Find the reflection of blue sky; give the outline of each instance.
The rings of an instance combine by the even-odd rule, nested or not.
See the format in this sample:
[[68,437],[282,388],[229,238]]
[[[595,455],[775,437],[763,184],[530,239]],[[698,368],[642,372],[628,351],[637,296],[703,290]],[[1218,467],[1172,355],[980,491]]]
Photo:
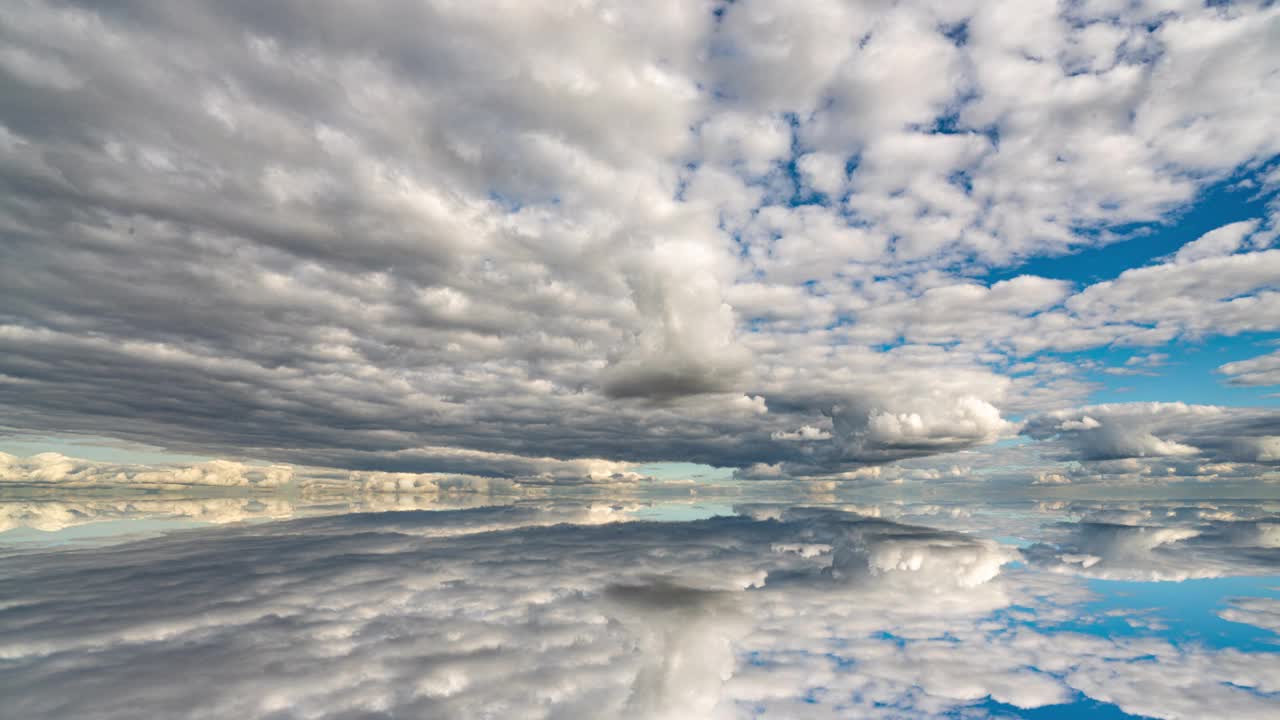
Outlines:
[[[163,706],[148,676],[129,673],[179,651],[228,683],[197,698],[212,716],[267,716],[229,697],[266,692],[258,679],[285,672],[293,679],[271,692],[309,716],[331,718],[322,687],[398,707],[403,716],[480,717],[502,703],[557,697],[551,717],[715,718],[746,717],[1020,718],[1259,717],[1280,698],[1280,637],[1265,628],[1219,617],[1238,598],[1280,599],[1277,556],[1255,526],[1270,513],[1244,502],[1203,505],[1088,502],[1073,504],[917,502],[806,504],[633,497],[615,499],[515,497],[506,505],[457,510],[433,500],[246,498],[27,499],[3,516],[20,525],[0,534],[0,627],[22,628],[0,632],[0,650],[12,672],[0,691],[18,699],[26,717],[124,717],[62,704],[90,676],[106,691],[105,706],[188,718],[182,707]],[[1082,517],[1134,515],[1144,508],[1153,521],[1200,527],[1201,537],[1161,544],[1162,559],[1218,576],[1170,583],[1098,579],[1051,560],[1093,526],[1075,524]],[[1123,543],[1094,544],[1095,551],[1121,553],[1096,565],[1131,571],[1149,559]],[[581,665],[579,646],[609,659],[607,675]],[[355,686],[324,677],[378,672]],[[493,658],[472,647],[473,640],[506,648]],[[350,512],[389,507],[437,512]]]
[[951,717],[973,717],[972,712],[976,710],[987,716],[1024,718],[1028,720],[1078,720],[1083,717],[1093,720],[1125,720],[1141,717],[1126,713],[1114,705],[1099,702],[1077,693],[1077,700],[1069,704],[1054,705],[1037,708],[1020,708],[991,700],[988,700],[971,707],[955,711]]
[[1280,576],[1236,577],[1186,580],[1181,582],[1139,582],[1091,579],[1085,584],[1098,597],[1080,606],[1081,615],[1090,619],[1059,625],[1056,629],[1110,636],[1156,636],[1177,644],[1195,643],[1214,648],[1233,648],[1249,651],[1280,651],[1280,637],[1271,631],[1245,624],[1223,620],[1217,613],[1228,607],[1228,600],[1238,597],[1280,598]]
[[631,516],[637,520],[672,521],[686,521],[703,519],[734,514],[732,504],[718,503],[692,503],[688,504],[658,503],[653,505],[637,509],[631,512]]
[[172,518],[159,519],[147,518],[128,518],[70,526],[53,531],[45,531],[27,527],[14,528],[0,533],[0,548],[11,545],[20,546],[56,547],[62,545],[95,545],[150,537],[177,530],[203,527],[210,523]]

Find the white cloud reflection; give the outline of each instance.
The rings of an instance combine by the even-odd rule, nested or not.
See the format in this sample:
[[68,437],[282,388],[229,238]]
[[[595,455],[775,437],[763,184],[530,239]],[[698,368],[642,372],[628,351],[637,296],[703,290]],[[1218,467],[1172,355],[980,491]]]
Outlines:
[[[1071,619],[1090,593],[1069,575],[1042,572],[1011,546],[979,537],[828,508],[746,504],[734,515],[683,523],[634,521],[626,504],[527,504],[466,510],[338,515],[180,533],[126,545],[0,558],[0,691],[15,718],[204,718],[505,717],[538,718],[938,717],[961,711],[979,716],[1076,701],[1085,695],[1151,717],[1268,717],[1280,688],[1280,655],[1180,645],[1154,635],[1115,637],[1052,628]],[[1242,552],[1254,546],[1222,520],[1200,533]],[[917,514],[967,522],[961,515],[925,506]]]
[[1026,549],[1028,559],[1046,570],[1113,580],[1170,581],[1238,575],[1263,575],[1275,572],[1280,559],[1280,514],[1255,506],[1199,504],[1190,506],[1164,503],[1131,504],[1101,508],[1085,507],[1080,522],[1065,523],[1051,531],[1047,541]]

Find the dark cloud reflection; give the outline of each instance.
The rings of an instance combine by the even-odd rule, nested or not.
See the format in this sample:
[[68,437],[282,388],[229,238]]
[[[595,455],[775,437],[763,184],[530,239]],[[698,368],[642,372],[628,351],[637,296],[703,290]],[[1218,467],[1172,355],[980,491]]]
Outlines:
[[[295,718],[434,717],[466,718],[1011,717],[1035,707],[1113,705],[1133,715],[1159,717],[1273,717],[1280,688],[1280,659],[1274,637],[1275,582],[1259,584],[1257,597],[1225,597],[1213,618],[1272,638],[1223,648],[1167,636],[1151,608],[1133,607],[1122,616],[1147,629],[1117,634],[1106,629],[1117,617],[1088,610],[1104,590],[1088,578],[1178,579],[1159,568],[1183,567],[1188,577],[1264,576],[1277,574],[1276,515],[1254,504],[970,508],[898,504],[856,507],[749,504],[728,515],[684,522],[637,520],[636,506],[524,500],[512,505],[450,510],[340,514],[181,531],[135,542],[0,556],[0,693],[11,716],[26,718]],[[1144,524],[1116,524],[1125,512]],[[1179,582],[1151,583],[1178,593]]]

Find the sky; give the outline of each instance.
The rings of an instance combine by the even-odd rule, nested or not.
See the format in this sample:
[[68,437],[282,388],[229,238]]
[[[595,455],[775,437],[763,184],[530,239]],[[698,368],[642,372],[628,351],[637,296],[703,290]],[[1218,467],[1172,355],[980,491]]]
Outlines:
[[1264,486],[1280,479],[1280,7],[1272,3],[1159,0],[819,2],[390,2],[369,13],[335,0],[255,2],[18,0],[0,10],[0,439],[0,482],[34,486],[280,486],[312,481],[375,488],[433,489],[777,481],[823,484],[1017,487]]

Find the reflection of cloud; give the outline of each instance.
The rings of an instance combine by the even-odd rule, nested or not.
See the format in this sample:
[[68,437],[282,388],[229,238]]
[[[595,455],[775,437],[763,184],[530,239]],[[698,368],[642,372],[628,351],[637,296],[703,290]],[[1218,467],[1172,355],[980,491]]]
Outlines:
[[1160,640],[1133,638],[1107,638],[1071,633],[1024,633],[1012,641],[1017,650],[1033,655],[1040,670],[1061,674],[1068,685],[1090,697],[1117,705],[1128,714],[1170,719],[1219,717],[1263,720],[1274,717],[1275,700],[1262,694],[1280,692],[1280,662],[1274,653],[1244,653],[1233,650],[1211,651],[1195,645],[1180,647]]
[[1266,629],[1280,635],[1280,600],[1272,598],[1237,598],[1232,600],[1229,607],[1219,612],[1219,616],[1228,621],[1247,624]]
[[369,493],[357,495],[353,498],[349,495],[338,495],[333,499],[346,504],[338,506],[344,510],[349,507],[352,511],[363,512],[378,512],[451,509],[460,509],[470,507],[481,507],[514,502],[515,497],[505,498],[494,496],[466,493],[449,494],[444,496],[391,493]]
[[1274,572],[1280,565],[1280,517],[1264,515],[1246,519],[1237,518],[1231,512],[1211,507],[1162,507],[1090,509],[1084,521],[1068,526],[1065,535],[1056,542],[1037,544],[1026,551],[1027,557],[1040,566],[1057,572],[1078,573],[1105,579],[1167,581]]
[[109,499],[76,501],[0,500],[0,532],[22,527],[49,532],[94,522],[146,519],[181,519],[218,524],[238,522],[253,519],[272,519],[290,517],[294,512],[294,504],[287,499],[274,497],[240,498],[171,499],[161,498]]
[[[440,495],[417,495],[382,493],[348,493],[318,498],[299,499],[283,495],[259,493],[239,496],[195,498],[157,494],[113,496],[70,500],[24,497],[0,497],[0,532],[20,528],[51,532],[91,523],[143,520],[186,520],[199,523],[222,524],[260,520],[274,520],[302,516],[348,513],[454,509],[513,503],[516,497],[496,497],[471,493]],[[630,507],[596,503],[557,521],[592,522],[616,521]],[[548,511],[547,518],[556,517]]]
[[[628,522],[625,505],[519,505],[468,510],[332,516],[191,532],[113,548],[0,558],[0,656],[6,663],[0,686],[8,710],[23,718],[242,717],[510,717],[532,718],[937,717],[987,698],[1025,708],[1069,701],[1076,688],[1166,717],[1205,716],[1185,709],[1201,691],[1217,710],[1246,718],[1259,701],[1241,686],[1273,691],[1274,658],[1255,663],[1251,676],[1240,659],[1215,666],[1206,650],[1179,650],[1157,640],[1110,640],[1079,635],[1046,636],[1025,625],[1007,625],[993,612],[1079,597],[1068,577],[1005,569],[1015,551],[972,536],[826,509],[748,506],[738,515],[684,523]],[[1168,707],[1123,691],[1144,681],[1143,659],[1154,655],[1199,674],[1181,684]]]
[[[3,576],[22,580],[3,589],[2,605],[39,588],[41,600],[24,608],[23,631],[6,636],[2,651],[16,670],[0,682],[26,717],[122,716],[140,711],[177,718],[192,714],[258,716],[289,707],[293,714],[332,717],[381,711],[433,717],[726,717],[736,708],[727,684],[754,641],[764,653],[776,634],[801,623],[818,633],[826,622],[841,636],[858,637],[891,618],[979,616],[1009,601],[992,580],[1009,554],[999,546],[960,535],[820,510],[783,511],[779,521],[734,517],[687,523],[554,524],[617,519],[624,509],[594,506],[537,508],[516,506],[465,511],[329,517],[177,536],[130,546],[128,553],[102,549],[82,554],[5,559]],[[210,681],[179,694],[171,672],[197,665]],[[830,553],[788,552],[787,544],[831,546]],[[86,604],[66,623],[66,602]],[[73,585],[57,581],[68,572],[79,578]]]

